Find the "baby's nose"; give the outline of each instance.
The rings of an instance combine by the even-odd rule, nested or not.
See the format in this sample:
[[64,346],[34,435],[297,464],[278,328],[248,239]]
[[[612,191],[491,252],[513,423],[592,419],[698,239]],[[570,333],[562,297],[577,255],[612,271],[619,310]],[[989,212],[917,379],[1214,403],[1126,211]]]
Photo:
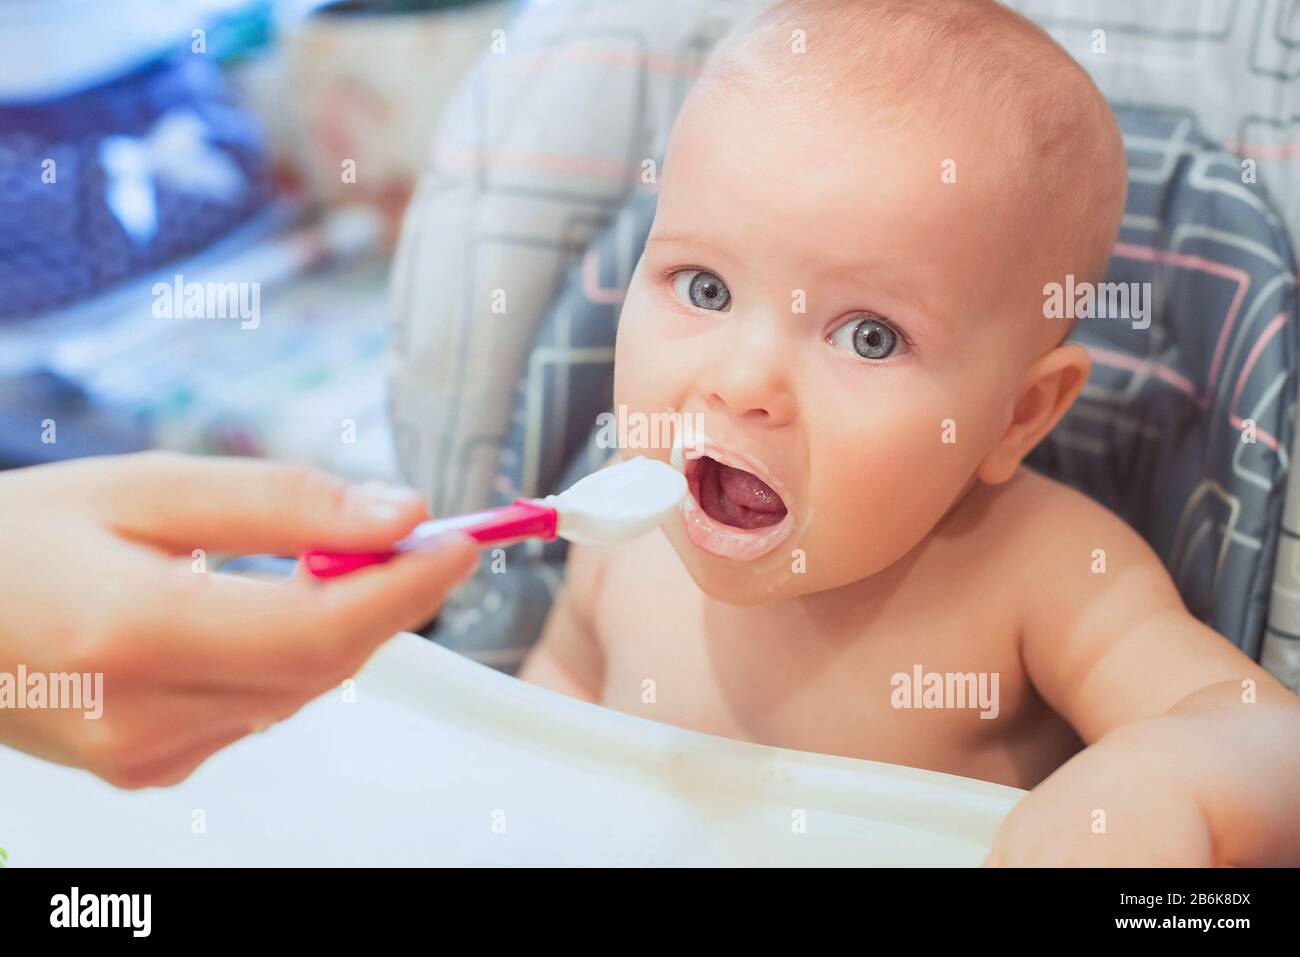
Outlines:
[[779,335],[773,335],[750,328],[738,343],[733,341],[720,351],[702,381],[702,390],[710,405],[721,405],[737,417],[757,418],[774,425],[784,424],[793,418],[796,406],[792,372],[796,357],[794,344]]

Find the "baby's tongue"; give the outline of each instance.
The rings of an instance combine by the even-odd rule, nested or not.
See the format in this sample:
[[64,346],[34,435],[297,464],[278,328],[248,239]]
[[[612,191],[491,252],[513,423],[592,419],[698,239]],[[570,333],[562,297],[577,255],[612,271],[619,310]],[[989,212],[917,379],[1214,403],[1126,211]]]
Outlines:
[[779,495],[755,475],[746,471],[730,467],[721,463],[716,463],[720,484],[725,494],[732,502],[760,512],[771,513],[784,513],[786,509]]

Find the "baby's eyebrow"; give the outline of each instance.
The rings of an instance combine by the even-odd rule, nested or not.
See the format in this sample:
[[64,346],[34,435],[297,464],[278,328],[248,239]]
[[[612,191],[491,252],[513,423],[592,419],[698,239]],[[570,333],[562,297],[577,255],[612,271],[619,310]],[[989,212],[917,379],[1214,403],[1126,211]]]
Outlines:
[[660,244],[677,243],[695,240],[697,238],[681,232],[662,231],[653,233],[646,239],[646,245],[655,244]]
[[646,241],[646,248],[663,245],[684,245],[697,249],[705,249],[711,251],[712,255],[719,262],[721,266],[728,267],[735,265],[735,261],[725,246],[698,234],[681,232],[669,230],[663,230],[651,234]]

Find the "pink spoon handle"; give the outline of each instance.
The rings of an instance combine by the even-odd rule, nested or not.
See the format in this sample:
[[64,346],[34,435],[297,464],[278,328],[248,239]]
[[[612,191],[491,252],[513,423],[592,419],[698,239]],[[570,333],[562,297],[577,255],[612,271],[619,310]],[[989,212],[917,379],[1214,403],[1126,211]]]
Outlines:
[[559,517],[556,510],[528,499],[518,499],[510,505],[465,515],[429,520],[421,524],[389,550],[365,552],[343,552],[311,548],[300,557],[303,565],[315,578],[333,578],[367,566],[385,562],[399,554],[417,549],[438,536],[452,532],[462,532],[473,538],[481,545],[507,544],[530,538],[555,539]]

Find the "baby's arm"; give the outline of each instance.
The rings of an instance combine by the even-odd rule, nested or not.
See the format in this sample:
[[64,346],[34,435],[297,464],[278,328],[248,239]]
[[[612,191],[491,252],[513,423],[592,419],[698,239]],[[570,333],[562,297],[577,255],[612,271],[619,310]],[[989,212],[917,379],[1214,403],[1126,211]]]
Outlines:
[[1089,747],[1044,781],[1005,822],[990,859],[991,863],[1226,864],[1300,864],[1300,700],[1222,637],[1190,616],[1160,561],[1141,538],[1114,515],[1072,492],[1062,512],[1038,524],[1039,545],[1022,566],[1036,570],[1026,583],[1021,653],[1030,679],[1049,704],[1071,723]]
[[571,545],[568,554],[565,579],[549,614],[541,636],[517,673],[521,679],[582,700],[599,703],[603,692],[605,663],[603,653],[595,626],[593,613],[601,579],[600,555],[604,549],[592,546]]

